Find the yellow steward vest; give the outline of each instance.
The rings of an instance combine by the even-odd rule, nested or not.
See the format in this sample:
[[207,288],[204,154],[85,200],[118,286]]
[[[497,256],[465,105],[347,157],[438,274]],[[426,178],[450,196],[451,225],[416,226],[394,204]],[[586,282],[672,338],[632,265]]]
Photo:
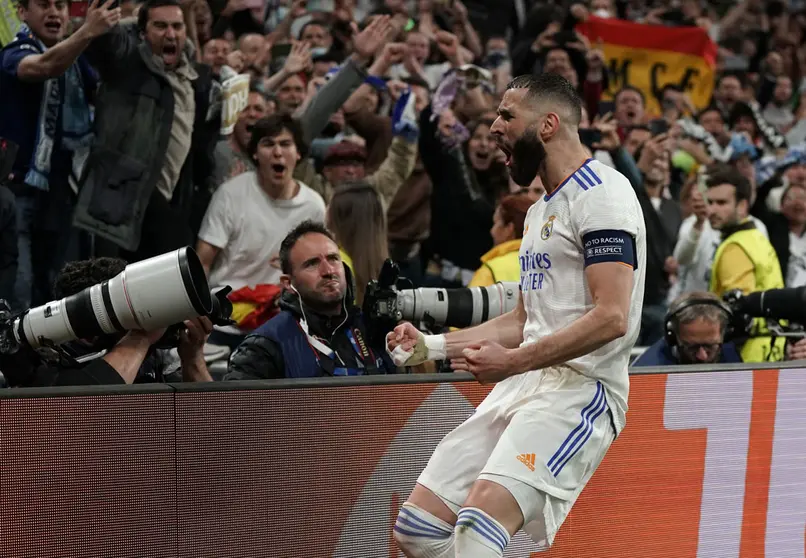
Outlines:
[[[717,272],[720,261],[726,247],[730,244],[737,244],[742,249],[752,262],[754,266],[755,292],[785,287],[779,261],[776,252],[765,235],[756,228],[736,231],[722,242],[716,252],[712,266],[710,290],[721,297],[724,293],[724,289],[718,282],[718,276]],[[778,338],[771,350],[771,337],[759,337],[750,339],[744,344],[741,350],[741,355],[744,362],[771,362],[784,360],[785,344],[785,338]],[[763,333],[767,331],[765,319],[754,319],[753,333]]]

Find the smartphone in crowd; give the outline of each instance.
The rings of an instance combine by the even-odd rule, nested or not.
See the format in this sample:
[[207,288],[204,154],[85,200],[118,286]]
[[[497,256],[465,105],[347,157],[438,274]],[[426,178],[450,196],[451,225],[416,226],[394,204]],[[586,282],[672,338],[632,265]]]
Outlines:
[[292,43],[284,43],[282,44],[276,44],[272,45],[270,52],[272,59],[285,58],[290,54],[292,47]]
[[698,175],[696,185],[698,190],[706,204],[708,203],[708,198],[707,191],[708,193],[707,178],[708,178],[703,169]]
[[598,116],[604,116],[615,111],[615,101],[600,101],[598,107]]
[[669,126],[668,122],[664,119],[655,119],[649,122],[649,126],[650,132],[653,137],[669,132]]
[[593,128],[579,128],[579,135],[581,143],[586,146],[592,150],[594,149],[593,145],[600,143],[602,139],[602,133],[600,130]]

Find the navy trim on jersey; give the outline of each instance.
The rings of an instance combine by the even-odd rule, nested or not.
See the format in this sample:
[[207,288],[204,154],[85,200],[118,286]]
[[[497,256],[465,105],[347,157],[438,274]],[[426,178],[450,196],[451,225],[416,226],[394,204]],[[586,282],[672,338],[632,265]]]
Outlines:
[[589,158],[578,168],[561,183],[558,186],[551,194],[546,194],[544,197],[544,201],[548,201],[566,184],[573,179],[576,184],[584,190],[586,190],[597,185],[602,184],[602,180],[598,176],[588,165],[595,159]]

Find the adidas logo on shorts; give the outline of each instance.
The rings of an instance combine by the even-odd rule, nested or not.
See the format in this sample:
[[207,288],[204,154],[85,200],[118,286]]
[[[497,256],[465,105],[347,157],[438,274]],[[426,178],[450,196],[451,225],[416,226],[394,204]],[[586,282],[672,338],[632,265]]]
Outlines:
[[535,471],[535,454],[534,453],[530,454],[521,454],[517,456],[517,459],[525,465],[532,471]]

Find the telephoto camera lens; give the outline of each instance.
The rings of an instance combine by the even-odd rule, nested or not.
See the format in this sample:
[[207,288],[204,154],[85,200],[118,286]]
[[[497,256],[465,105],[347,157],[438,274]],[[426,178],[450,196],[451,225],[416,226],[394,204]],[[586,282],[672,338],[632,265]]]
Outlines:
[[77,294],[29,310],[15,321],[14,332],[17,342],[36,348],[49,344],[58,345],[77,339],[89,339],[105,334],[122,333],[133,329],[151,331],[203,315],[209,315],[213,310],[213,301],[202,264],[194,250],[187,247],[129,265],[121,273],[109,280],[92,286]]

